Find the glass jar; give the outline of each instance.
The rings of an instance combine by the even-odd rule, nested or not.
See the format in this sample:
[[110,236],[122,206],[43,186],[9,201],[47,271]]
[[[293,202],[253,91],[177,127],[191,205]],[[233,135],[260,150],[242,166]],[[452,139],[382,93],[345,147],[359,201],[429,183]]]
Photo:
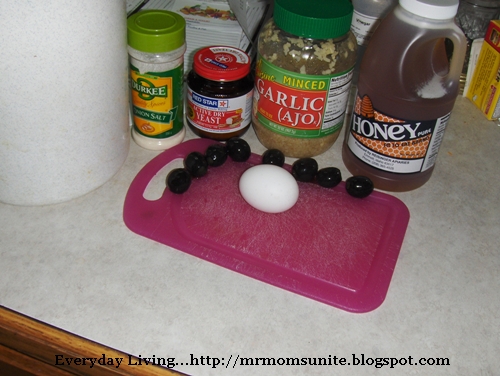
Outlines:
[[250,58],[244,51],[232,47],[222,46],[209,46],[196,52],[193,61],[193,67],[187,78],[187,84],[185,122],[197,136],[223,141],[227,140],[233,137],[240,137],[247,131],[251,122],[251,112],[253,93],[253,80],[250,73],[251,69]]
[[473,40],[479,38],[484,38],[487,29],[490,21],[494,19],[497,19],[500,14],[500,1],[496,0],[461,0],[456,17],[458,25],[464,32],[468,39]]
[[183,17],[173,12],[158,10],[145,10],[137,13],[128,18],[128,47],[130,66],[131,98],[133,123],[132,136],[135,142],[142,147],[151,150],[165,150],[174,146],[183,141],[186,132],[183,123],[183,86],[185,42],[185,21]]
[[479,39],[484,38],[488,27],[491,20],[497,19],[500,15],[500,0],[461,0],[456,17],[456,22],[463,31],[467,38],[467,47],[466,56],[462,70],[460,85],[460,92],[462,94],[467,84],[467,77],[469,69],[469,64],[471,56],[472,41]]
[[282,151],[286,156],[299,158],[316,156],[328,150],[338,138],[343,124],[356,57],[357,45],[356,38],[350,30],[353,11],[352,4],[347,0],[336,1],[334,6],[330,6],[322,0],[275,0],[274,16],[263,27],[259,35],[252,120],[253,126],[260,142],[268,149],[276,148]]

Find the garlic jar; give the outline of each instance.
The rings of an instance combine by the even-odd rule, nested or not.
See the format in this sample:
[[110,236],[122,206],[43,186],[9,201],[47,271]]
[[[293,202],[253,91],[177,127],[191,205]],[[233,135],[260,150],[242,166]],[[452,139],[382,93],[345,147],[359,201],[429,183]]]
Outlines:
[[274,16],[264,26],[259,35],[252,117],[253,126],[260,142],[268,149],[277,148],[289,157],[311,157],[321,154],[330,148],[339,136],[344,120],[356,57],[357,45],[356,38],[350,30],[353,11],[352,4],[347,0],[339,0],[330,5],[321,0],[275,0]]

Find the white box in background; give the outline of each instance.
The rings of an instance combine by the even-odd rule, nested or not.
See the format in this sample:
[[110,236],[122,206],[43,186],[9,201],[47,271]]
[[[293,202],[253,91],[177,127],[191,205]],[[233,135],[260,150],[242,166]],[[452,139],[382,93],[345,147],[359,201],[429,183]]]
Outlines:
[[253,60],[256,52],[254,48],[257,34],[262,24],[271,14],[271,0],[151,0],[147,1],[141,0],[127,0],[127,10],[129,15],[135,11],[149,9],[159,9],[173,11],[183,16],[186,20],[186,44],[187,48],[185,56],[185,73],[190,72],[192,65],[192,60],[196,51],[201,48],[212,45],[222,45],[240,48],[249,54]]

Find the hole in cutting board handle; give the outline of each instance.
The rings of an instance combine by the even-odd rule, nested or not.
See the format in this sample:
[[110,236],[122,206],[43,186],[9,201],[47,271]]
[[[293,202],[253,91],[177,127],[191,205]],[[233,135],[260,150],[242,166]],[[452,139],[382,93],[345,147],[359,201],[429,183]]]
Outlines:
[[155,201],[161,198],[166,187],[166,178],[168,174],[172,169],[184,167],[183,163],[183,159],[179,158],[173,160],[167,164],[157,172],[155,176],[151,179],[146,188],[143,194],[144,199],[151,201]]

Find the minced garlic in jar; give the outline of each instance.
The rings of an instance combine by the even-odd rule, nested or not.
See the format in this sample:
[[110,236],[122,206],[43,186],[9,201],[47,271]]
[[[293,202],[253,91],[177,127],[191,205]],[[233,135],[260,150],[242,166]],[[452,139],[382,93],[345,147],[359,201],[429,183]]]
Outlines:
[[349,29],[352,16],[352,4],[347,0],[337,1],[330,6],[325,6],[324,0],[275,0],[274,17],[266,23],[259,34],[252,122],[255,131],[261,143],[268,149],[276,148],[282,151],[286,156],[300,158],[317,156],[330,148],[339,136],[343,123],[356,57],[357,45],[355,37]]

